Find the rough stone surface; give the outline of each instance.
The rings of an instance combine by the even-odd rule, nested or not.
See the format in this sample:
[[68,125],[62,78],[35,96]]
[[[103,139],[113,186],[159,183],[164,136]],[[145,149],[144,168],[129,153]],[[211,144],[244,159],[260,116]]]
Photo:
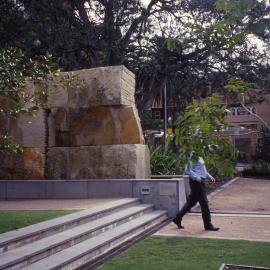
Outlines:
[[[26,173],[29,175],[28,179],[42,179],[44,178],[45,160],[45,156],[41,149],[39,148],[25,148],[23,152],[23,156],[24,166],[25,170],[29,173]],[[28,178],[23,178],[26,179]]]
[[122,145],[91,146],[73,147],[55,147],[49,148],[47,163],[47,173],[50,178],[55,179],[110,179],[117,178],[115,179],[150,178],[149,155],[149,151],[147,146],[138,144],[130,145],[124,144]]
[[[13,138],[16,143],[21,145],[25,147],[40,148],[43,152],[45,151],[46,133],[46,112],[43,108],[38,110],[34,111],[32,115],[25,114],[21,114],[17,117],[7,117],[7,115],[3,113],[0,113],[0,134],[9,134]],[[3,109],[11,108],[13,103],[7,99],[0,98],[0,108]]]
[[14,139],[15,137],[16,142],[28,148],[39,148],[43,153],[45,152],[46,140],[46,120],[45,115],[46,113],[44,109],[39,109],[32,114],[34,115],[20,115],[17,122],[18,122],[17,127],[17,134],[14,134]]
[[[48,106],[51,108],[71,107],[72,108],[87,108],[91,106],[132,105],[135,103],[134,97],[135,85],[135,76],[123,66],[113,66],[111,67],[101,67],[92,69],[88,69],[76,71],[74,73],[81,81],[81,86],[75,89],[65,89],[64,87],[54,84],[49,87],[48,98]],[[65,73],[62,74],[65,78]]]
[[143,144],[144,140],[136,107],[126,106],[112,106],[110,107],[104,106],[94,107],[84,109],[62,108],[52,109],[49,118],[49,147],[57,146],[59,147],[66,146],[104,145],[121,144]]
[[38,148],[24,148],[22,154],[17,154],[12,152],[4,151],[0,151],[0,161],[1,159],[0,168],[0,179],[43,179],[44,175],[45,160],[45,156],[43,152]]
[[[13,118],[7,119],[5,115],[0,113],[0,134],[10,134],[16,143],[20,144],[25,148],[22,155],[0,153],[0,160],[4,160],[0,165],[0,179],[44,179],[44,177],[62,179],[81,179],[90,178],[94,179],[113,178],[150,178],[150,160],[147,146],[145,146],[139,117],[135,105],[134,97],[135,85],[135,76],[123,66],[114,66],[75,71],[75,77],[69,81],[50,82],[43,84],[26,83],[26,95],[32,96],[42,89],[48,89],[48,110],[42,109],[37,110],[33,116],[25,115],[20,115],[17,119]],[[11,101],[5,98],[0,98],[0,108],[9,108],[14,105]],[[71,73],[61,73],[64,78],[72,78]],[[30,98],[25,107],[35,106]]]
[[[8,134],[13,140],[16,143],[23,146],[23,154],[18,154],[7,151],[0,151],[0,179],[44,179],[45,156],[46,136],[45,114],[45,110],[39,109],[41,110],[36,111],[31,115],[22,114],[17,117],[8,117],[4,114],[0,112],[0,135],[4,135]],[[13,103],[6,99],[0,99],[0,108],[4,108],[6,109],[11,107]]]

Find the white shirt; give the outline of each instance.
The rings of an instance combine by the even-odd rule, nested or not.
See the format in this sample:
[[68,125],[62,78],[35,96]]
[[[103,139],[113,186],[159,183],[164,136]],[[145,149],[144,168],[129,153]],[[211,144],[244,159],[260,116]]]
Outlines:
[[202,157],[199,157],[198,162],[195,164],[193,164],[190,160],[189,165],[190,166],[186,166],[186,174],[188,174],[192,179],[200,182],[201,181],[207,178],[213,179],[213,178],[207,171],[206,166],[205,168],[205,163]]

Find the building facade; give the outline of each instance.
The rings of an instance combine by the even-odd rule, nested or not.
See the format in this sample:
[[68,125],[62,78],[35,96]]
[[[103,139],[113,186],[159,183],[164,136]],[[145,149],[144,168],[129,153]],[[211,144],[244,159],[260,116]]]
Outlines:
[[[244,161],[248,161],[252,159],[256,152],[256,147],[257,143],[260,138],[261,127],[263,124],[256,115],[263,119],[265,122],[270,123],[270,94],[263,94],[265,95],[260,95],[255,98],[256,102],[250,103],[246,105],[246,106],[250,112],[244,109],[238,101],[230,96],[224,97],[222,103],[226,105],[230,111],[228,115],[228,121],[231,128],[230,130],[224,133],[227,135],[231,135],[233,140],[235,149],[239,150],[240,154],[239,160]],[[152,115],[152,119],[158,119],[163,120],[164,116],[164,111],[162,99],[157,99],[153,104],[151,109]],[[167,116],[174,120],[177,113],[177,109],[175,105],[170,101],[167,110]],[[254,90],[255,95],[257,90]]]
[[227,102],[228,107],[230,111],[228,115],[228,120],[232,128],[232,135],[235,145],[236,149],[238,149],[243,160],[249,160],[255,155],[256,151],[256,147],[258,140],[260,136],[261,127],[263,124],[256,115],[263,119],[265,122],[270,123],[270,94],[266,95],[263,95],[263,100],[260,102],[251,103],[246,105],[251,113],[244,109],[240,104]]

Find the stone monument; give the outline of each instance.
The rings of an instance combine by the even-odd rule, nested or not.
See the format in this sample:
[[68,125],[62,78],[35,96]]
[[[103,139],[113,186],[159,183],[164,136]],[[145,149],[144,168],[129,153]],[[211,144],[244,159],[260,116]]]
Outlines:
[[[0,170],[7,170],[9,166],[21,167],[14,179],[41,179],[46,177],[53,179],[134,179],[139,178],[143,179],[150,178],[150,164],[148,147],[144,143],[142,131],[134,99],[135,85],[135,75],[123,66],[114,66],[75,71],[74,73],[80,81],[84,82],[83,87],[75,87],[68,90],[56,84],[51,84],[48,89],[48,110],[40,109],[36,112],[34,117],[28,116],[21,116],[10,124],[8,128],[13,137],[24,146],[24,152],[20,159],[19,166],[10,160],[4,164],[0,165]],[[29,89],[36,87],[29,84]]]

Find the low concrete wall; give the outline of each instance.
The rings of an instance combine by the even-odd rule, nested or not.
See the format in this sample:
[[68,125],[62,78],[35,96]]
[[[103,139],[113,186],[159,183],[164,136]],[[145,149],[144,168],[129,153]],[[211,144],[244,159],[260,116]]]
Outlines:
[[153,203],[156,209],[163,209],[168,211],[169,217],[173,217],[183,205],[186,201],[186,194],[185,181],[182,177],[181,179],[160,179],[156,180],[152,179],[136,179],[132,180],[128,179],[105,180],[27,180],[0,181],[0,200],[45,199],[74,199],[97,198],[112,198],[133,197],[140,198],[143,203]]
[[162,180],[167,179],[182,179],[182,177],[185,181],[185,187],[186,193],[186,197],[188,197],[188,194],[189,196],[191,189],[190,191],[189,176],[187,175],[153,175],[152,174],[151,179],[164,179]]

